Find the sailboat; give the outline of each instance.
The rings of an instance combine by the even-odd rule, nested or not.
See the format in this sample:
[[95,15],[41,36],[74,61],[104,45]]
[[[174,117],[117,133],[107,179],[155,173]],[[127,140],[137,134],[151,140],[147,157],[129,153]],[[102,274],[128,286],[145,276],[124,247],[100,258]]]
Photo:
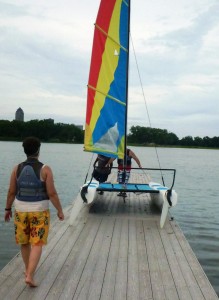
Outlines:
[[[110,157],[124,159],[127,146],[127,125],[129,70],[129,47],[130,25],[130,0],[101,0],[95,25],[89,77],[87,89],[87,106],[85,132],[84,146],[84,150],[90,152],[99,154]],[[163,227],[169,208],[177,204],[177,193],[173,190],[173,186],[175,179],[175,169],[168,169],[174,172],[172,184],[170,188],[158,183],[152,182],[140,184],[134,183],[129,183],[125,186],[118,183],[100,183],[92,178],[91,180],[85,183],[81,189],[81,197],[84,202],[89,204],[93,202],[98,191],[102,191],[117,192],[122,191],[148,193],[153,194],[153,198],[157,205],[162,207],[160,226]]]

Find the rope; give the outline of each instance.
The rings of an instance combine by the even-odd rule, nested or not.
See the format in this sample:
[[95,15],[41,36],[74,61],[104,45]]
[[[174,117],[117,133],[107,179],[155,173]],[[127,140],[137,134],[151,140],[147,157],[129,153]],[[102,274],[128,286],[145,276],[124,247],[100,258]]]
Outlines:
[[[142,93],[144,101],[147,114],[149,123],[149,127],[152,128],[149,112],[146,99],[141,78],[139,66],[137,60],[136,54],[133,41],[131,34],[130,33],[131,42],[133,50],[135,61],[140,82],[141,87],[142,91]],[[157,152],[157,148],[155,145],[155,151],[159,167],[161,169],[160,158],[159,160],[158,150]],[[164,185],[165,185],[162,170],[161,170],[160,171],[161,176],[163,184]]]
[[87,173],[85,177],[84,184],[86,183],[89,172],[90,172],[91,164],[93,160],[94,153],[93,153],[91,158],[90,163],[88,167]]

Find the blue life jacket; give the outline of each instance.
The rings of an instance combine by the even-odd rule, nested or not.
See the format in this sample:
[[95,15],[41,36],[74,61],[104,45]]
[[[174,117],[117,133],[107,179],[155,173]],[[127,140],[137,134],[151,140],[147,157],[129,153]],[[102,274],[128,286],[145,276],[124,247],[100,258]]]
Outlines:
[[18,165],[17,176],[17,190],[16,199],[23,201],[33,202],[45,200],[49,199],[48,195],[47,195],[45,182],[41,181],[40,178],[40,172],[43,165],[43,164],[36,159],[27,159],[26,161]]

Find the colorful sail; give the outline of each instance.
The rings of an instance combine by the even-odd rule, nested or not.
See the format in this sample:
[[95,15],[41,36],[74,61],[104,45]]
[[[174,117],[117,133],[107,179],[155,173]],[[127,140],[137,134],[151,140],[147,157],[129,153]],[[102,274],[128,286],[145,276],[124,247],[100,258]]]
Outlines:
[[99,9],[95,25],[92,53],[87,95],[87,106],[85,132],[85,137],[84,150],[87,151],[103,154],[107,156],[123,158],[124,154],[126,126],[127,82],[128,46],[129,32],[129,0],[102,0]]

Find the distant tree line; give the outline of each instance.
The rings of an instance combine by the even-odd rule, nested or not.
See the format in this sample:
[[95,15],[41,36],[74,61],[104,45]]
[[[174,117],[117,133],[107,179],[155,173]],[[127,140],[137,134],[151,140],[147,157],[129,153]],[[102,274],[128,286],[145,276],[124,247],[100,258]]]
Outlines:
[[14,120],[12,121],[4,120],[0,120],[0,140],[20,141],[24,139],[25,137],[30,136],[34,136],[38,137],[41,141],[50,142],[75,143],[83,143],[83,137],[84,133],[80,128],[72,124],[54,123],[54,120],[50,119],[43,120],[33,120],[26,122],[18,121]]
[[[37,136],[41,141],[48,142],[75,143],[83,143],[84,137],[84,133],[82,129],[73,124],[54,123],[54,120],[50,119],[43,120],[33,120],[26,122],[16,121],[0,120],[0,140],[20,141],[29,136]],[[219,137],[215,137],[211,138],[206,136],[202,138],[198,137],[187,136],[180,139],[175,134],[164,129],[136,126],[131,126],[127,139],[129,144],[151,146],[149,145],[164,146],[203,147],[219,148]]]
[[202,147],[219,148],[219,137],[215,137],[211,138],[207,136],[203,137],[204,138],[198,137],[187,136],[180,139],[173,132],[169,132],[165,129],[152,128],[148,127],[133,126],[130,128],[130,132],[128,136],[128,143],[141,145],[174,146],[197,147]]

